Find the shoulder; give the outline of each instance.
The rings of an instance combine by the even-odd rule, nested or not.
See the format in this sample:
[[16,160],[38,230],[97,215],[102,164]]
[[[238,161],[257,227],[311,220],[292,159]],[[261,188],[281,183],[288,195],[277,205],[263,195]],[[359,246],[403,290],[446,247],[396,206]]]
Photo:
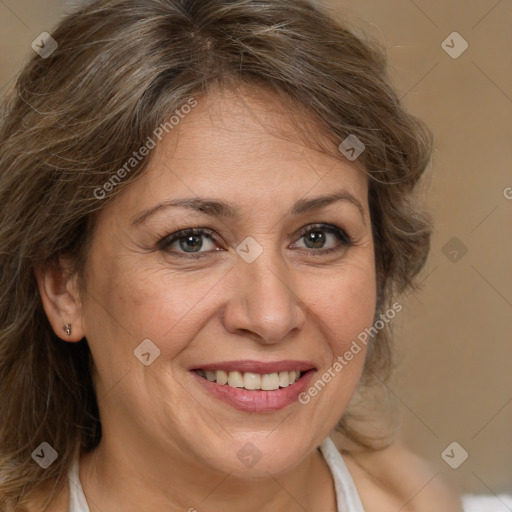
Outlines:
[[388,447],[377,451],[371,451],[343,453],[344,460],[353,478],[367,512],[395,512],[399,509],[403,512],[430,512],[434,510],[450,512],[462,512],[462,505],[458,493],[452,489],[439,477],[438,472],[425,461],[408,449],[401,442],[395,442]]

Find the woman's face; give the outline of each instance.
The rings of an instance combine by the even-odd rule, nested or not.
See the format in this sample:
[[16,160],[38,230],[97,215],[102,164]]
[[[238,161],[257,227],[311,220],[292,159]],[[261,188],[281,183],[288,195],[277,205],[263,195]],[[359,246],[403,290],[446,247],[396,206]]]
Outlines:
[[[268,92],[244,90],[244,102],[231,92],[201,100],[153,151],[151,164],[140,178],[125,188],[101,213],[95,228],[86,274],[87,288],[81,310],[82,327],[97,366],[96,385],[103,431],[103,443],[142,451],[149,456],[168,456],[246,477],[261,477],[289,470],[325,439],[341,417],[357,385],[364,363],[364,348],[337,372],[332,366],[373,319],[376,302],[375,263],[365,175],[353,165],[304,146],[284,110]],[[324,375],[316,394],[307,392]],[[294,382],[293,369],[307,373]],[[277,135],[286,132],[293,142]]]

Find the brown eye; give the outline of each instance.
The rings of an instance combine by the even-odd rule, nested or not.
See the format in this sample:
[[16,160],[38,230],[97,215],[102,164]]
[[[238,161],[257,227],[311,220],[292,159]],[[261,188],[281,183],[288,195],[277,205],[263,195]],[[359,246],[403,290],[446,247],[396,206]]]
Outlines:
[[344,230],[332,225],[316,225],[310,226],[301,231],[299,241],[302,240],[303,244],[295,243],[293,247],[306,249],[306,252],[322,254],[337,250],[341,250],[352,244],[351,239]]
[[324,248],[323,247],[327,240],[326,234],[322,231],[311,231],[307,234],[303,236],[306,247],[316,249]]
[[180,256],[186,256],[187,253],[191,255],[196,254],[207,255],[202,253],[208,253],[219,249],[215,243],[210,232],[204,229],[185,229],[167,236],[158,243],[158,248],[163,251]]
[[203,244],[201,236],[195,235],[189,235],[179,238],[178,240],[180,248],[187,252],[195,252],[200,250]]

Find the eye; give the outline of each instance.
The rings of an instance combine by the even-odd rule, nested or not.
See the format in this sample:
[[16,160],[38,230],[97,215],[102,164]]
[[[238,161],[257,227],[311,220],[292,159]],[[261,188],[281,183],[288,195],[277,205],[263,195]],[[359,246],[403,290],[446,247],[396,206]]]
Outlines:
[[325,224],[310,225],[301,231],[299,241],[302,241],[302,244],[298,243],[293,244],[293,248],[304,248],[306,253],[314,253],[323,254],[338,250],[342,250],[353,243],[345,231],[337,226]]
[[167,236],[158,242],[158,249],[181,256],[190,256],[195,257],[199,253],[206,253],[215,250],[221,250],[215,245],[211,230],[191,228],[176,232]]
[[[168,235],[160,240],[157,245],[158,249],[178,257],[198,258],[209,255],[214,251],[223,250],[217,245],[214,231],[204,228],[188,228]],[[321,255],[335,251],[340,251],[351,245],[352,241],[345,231],[337,226],[326,224],[309,225],[300,232],[299,242],[294,243],[291,247],[307,254]]]

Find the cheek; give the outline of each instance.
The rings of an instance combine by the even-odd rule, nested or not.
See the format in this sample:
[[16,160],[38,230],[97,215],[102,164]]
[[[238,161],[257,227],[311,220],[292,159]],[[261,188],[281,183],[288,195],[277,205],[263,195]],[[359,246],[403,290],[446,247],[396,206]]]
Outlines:
[[[186,347],[207,317],[208,293],[221,276],[214,273],[200,277],[192,273],[173,271],[163,265],[144,265],[138,260],[132,261],[128,259],[114,263],[105,263],[105,259],[99,257],[91,260],[91,275],[95,276],[90,295],[94,297],[87,312],[90,338],[98,344],[112,345],[118,357],[122,357],[120,352],[124,353],[129,364],[134,364],[133,351],[144,339],[150,339],[166,358],[173,358]],[[95,329],[92,325],[101,325],[101,330]]]
[[362,331],[372,325],[374,319],[376,303],[376,282],[372,257],[364,264],[356,264],[343,267],[340,271],[329,274],[328,278],[317,280],[315,285],[304,283],[307,293],[310,313],[318,318],[318,325],[323,326],[325,337],[329,342],[332,352],[336,355],[344,352]]
[[[202,272],[172,270],[162,262],[143,265],[140,258],[108,258],[108,251],[115,251],[105,244],[102,250],[95,252],[90,261],[90,275],[94,277],[90,284],[91,298],[86,317],[88,328],[86,335],[91,343],[102,347],[102,354],[108,353],[130,365],[134,364],[133,350],[145,339],[150,339],[158,347],[165,359],[170,360],[175,357],[191,343],[230,292],[222,287],[225,270],[219,268],[206,273]],[[305,313],[328,342],[330,351],[336,355],[343,353],[360,332],[373,323],[376,295],[374,264],[371,248],[366,247],[353,255],[337,269],[331,269],[327,272],[310,271],[297,273],[297,295],[307,308]]]

